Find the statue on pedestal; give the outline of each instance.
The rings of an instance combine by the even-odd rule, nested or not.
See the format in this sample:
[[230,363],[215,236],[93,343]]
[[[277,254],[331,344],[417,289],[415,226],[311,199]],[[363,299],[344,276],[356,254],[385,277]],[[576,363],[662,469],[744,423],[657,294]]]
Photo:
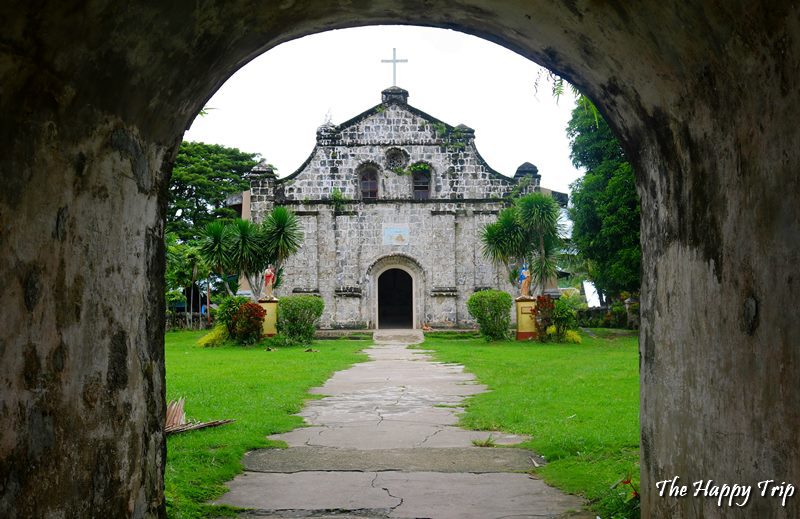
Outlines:
[[531,274],[527,262],[524,262],[521,268],[518,279],[518,283],[520,287],[520,294],[517,300],[524,300],[531,299],[530,290],[531,278]]
[[278,299],[273,295],[273,288],[276,276],[276,273],[272,264],[269,264],[265,272],[264,277],[264,283],[262,293],[263,297],[258,301],[274,301]]

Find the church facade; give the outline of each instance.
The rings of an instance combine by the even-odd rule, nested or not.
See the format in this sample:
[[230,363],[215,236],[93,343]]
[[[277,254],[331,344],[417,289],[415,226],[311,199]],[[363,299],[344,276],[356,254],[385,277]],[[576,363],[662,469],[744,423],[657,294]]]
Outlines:
[[[474,130],[464,126],[451,126],[407,104],[408,92],[394,86],[382,92],[382,103],[340,125],[326,124],[317,130],[317,144],[309,157],[294,174],[278,180],[270,168],[261,165],[252,170],[249,215],[257,223],[276,205],[287,206],[297,214],[304,233],[302,248],[284,264],[283,285],[275,291],[277,295],[314,294],[324,298],[326,308],[319,326],[326,328],[419,328],[425,325],[444,328],[472,325],[465,302],[476,291],[493,287],[515,294],[504,267],[495,265],[482,256],[481,233],[484,226],[495,220],[498,212],[509,203],[511,192],[544,191],[536,168],[526,162],[512,179],[489,168],[474,146]],[[562,205],[566,205],[566,194],[551,193]]]

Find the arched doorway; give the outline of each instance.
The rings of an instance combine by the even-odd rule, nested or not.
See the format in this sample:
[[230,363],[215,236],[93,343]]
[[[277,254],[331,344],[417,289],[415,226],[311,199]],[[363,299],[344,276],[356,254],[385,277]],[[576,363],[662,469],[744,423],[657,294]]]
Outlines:
[[385,271],[378,277],[378,328],[384,329],[391,328],[413,328],[413,279],[407,272],[398,268],[393,268]]

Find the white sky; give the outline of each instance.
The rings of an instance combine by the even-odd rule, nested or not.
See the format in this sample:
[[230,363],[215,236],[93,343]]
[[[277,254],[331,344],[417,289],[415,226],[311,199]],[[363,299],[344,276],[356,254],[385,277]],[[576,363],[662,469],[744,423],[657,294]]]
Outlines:
[[397,65],[397,84],[409,92],[409,104],[451,125],[465,124],[475,130],[477,148],[489,165],[501,173],[512,176],[521,163],[528,161],[538,166],[544,187],[568,193],[569,184],[582,174],[571,165],[565,129],[575,102],[569,93],[555,103],[543,74],[537,94],[534,85],[541,67],[500,46],[478,38],[449,30],[398,26],[374,26],[325,32],[282,44],[255,59],[232,76],[207,103],[208,115],[196,118],[184,139],[219,144],[259,153],[277,168],[280,177],[295,171],[310,154],[315,143],[316,130],[329,116],[334,124],[339,124],[379,103],[381,91],[392,84],[392,65],[380,61],[392,58],[392,48],[397,47],[397,57],[410,60]]

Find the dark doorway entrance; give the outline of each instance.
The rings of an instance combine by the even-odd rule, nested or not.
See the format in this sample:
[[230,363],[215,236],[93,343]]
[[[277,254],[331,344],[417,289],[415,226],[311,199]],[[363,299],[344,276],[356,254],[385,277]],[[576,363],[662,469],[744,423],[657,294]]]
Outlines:
[[412,288],[413,282],[411,276],[406,272],[397,268],[387,270],[380,275],[378,281],[378,327],[383,329],[390,328],[413,328],[413,303]]

